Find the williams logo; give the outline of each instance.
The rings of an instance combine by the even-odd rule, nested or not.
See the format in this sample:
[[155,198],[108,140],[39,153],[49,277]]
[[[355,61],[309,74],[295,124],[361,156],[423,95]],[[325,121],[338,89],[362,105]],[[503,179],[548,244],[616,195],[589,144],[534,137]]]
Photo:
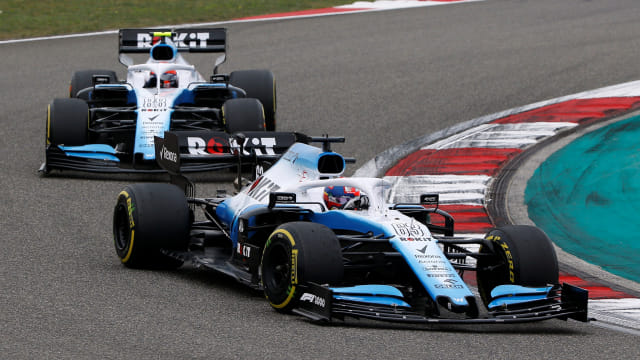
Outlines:
[[420,253],[425,254],[428,246],[429,245],[425,245],[422,249],[416,249],[416,251]]
[[460,289],[464,288],[462,284],[458,284],[458,280],[454,279],[444,279],[442,283],[438,284],[435,285],[435,288],[442,289]]

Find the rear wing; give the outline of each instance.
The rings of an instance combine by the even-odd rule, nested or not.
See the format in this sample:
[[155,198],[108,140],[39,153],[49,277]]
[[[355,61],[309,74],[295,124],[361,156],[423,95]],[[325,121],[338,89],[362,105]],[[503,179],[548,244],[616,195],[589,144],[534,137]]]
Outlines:
[[164,133],[164,138],[154,137],[156,160],[161,167],[172,174],[181,174],[182,168],[195,164],[217,163],[224,164],[239,164],[274,163],[292,145],[297,142],[309,143],[312,139],[303,134],[291,132],[267,132],[261,131],[238,133],[233,135],[220,131],[168,131]]
[[[296,132],[269,132],[261,131],[237,133],[232,135],[222,131],[166,131],[163,137],[154,137],[156,160],[160,167],[169,172],[172,182],[182,188],[188,195],[193,197],[195,193],[194,184],[181,174],[191,167],[203,166],[210,169],[206,164],[215,164],[222,168],[237,167],[237,174],[236,185],[239,190],[242,186],[242,172],[252,168],[250,180],[254,180],[273,165],[293,144],[298,143],[308,144],[313,142],[322,143],[324,152],[329,151],[329,143],[344,142],[344,137],[312,137]],[[356,159],[344,159],[348,163],[354,163]]]
[[156,29],[145,28],[141,29],[119,29],[119,53],[148,53],[154,44],[154,33],[162,34],[171,33],[171,38],[176,47],[178,52],[196,52],[219,53],[225,53],[227,40],[226,28],[200,28],[178,29]]

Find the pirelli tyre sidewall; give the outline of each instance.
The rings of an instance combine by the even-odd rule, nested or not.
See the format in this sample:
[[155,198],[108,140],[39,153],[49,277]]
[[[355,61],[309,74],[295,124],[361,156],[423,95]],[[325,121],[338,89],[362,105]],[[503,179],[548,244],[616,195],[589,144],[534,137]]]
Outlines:
[[178,187],[169,184],[155,183],[146,183],[129,185],[119,193],[114,211],[113,226],[115,250],[122,263],[127,267],[136,268],[176,268],[182,265],[182,261],[166,255],[167,250],[183,251],[187,249],[190,223],[190,211],[185,196]]
[[478,263],[477,280],[479,293],[486,306],[491,300],[490,292],[496,285],[509,284],[534,287],[539,287],[558,283],[559,273],[557,258],[552,242],[542,230],[534,226],[518,225],[511,225],[493,229],[486,234],[485,239],[490,241],[490,246],[482,246],[479,252],[493,254],[495,257],[479,258]]
[[329,228],[320,224],[305,222],[294,222],[281,225],[270,235],[265,244],[261,264],[261,270],[262,280],[265,296],[273,308],[280,312],[287,313],[297,306],[301,292],[300,285],[304,285],[309,282],[320,284],[337,284],[342,280],[344,270],[340,246],[337,237]]

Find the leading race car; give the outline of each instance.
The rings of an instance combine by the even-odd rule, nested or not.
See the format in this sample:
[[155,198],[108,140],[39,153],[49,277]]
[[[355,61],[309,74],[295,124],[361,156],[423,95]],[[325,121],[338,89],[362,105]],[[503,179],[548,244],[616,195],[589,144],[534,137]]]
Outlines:
[[[225,28],[203,28],[199,29],[120,29],[119,34],[119,57],[122,64],[127,66],[127,80],[119,81],[115,72],[110,70],[87,70],[75,72],[71,78],[69,98],[54,99],[49,106],[47,116],[45,161],[39,169],[46,174],[53,169],[68,169],[97,172],[147,172],[160,171],[155,160],[153,136],[161,136],[168,130],[191,132],[184,150],[189,153],[216,152],[217,140],[227,142],[232,139],[227,135],[240,131],[274,131],[276,127],[276,92],[274,75],[268,70],[250,70],[234,71],[227,75],[218,73],[218,68],[226,59],[227,34]],[[182,57],[184,52],[195,53],[221,53],[213,66],[213,74],[207,79]],[[182,171],[215,170],[229,165],[224,163],[192,164]],[[131,54],[149,54],[145,63],[134,65]],[[200,136],[204,129],[207,137]]]
[[[180,161],[216,161],[213,155],[181,156],[177,137],[168,131],[163,138],[155,138],[159,163],[173,174],[175,184],[143,183],[127,186],[118,196],[113,219],[115,251],[124,265],[133,268],[179,268],[185,261],[231,276],[241,283],[263,291],[270,305],[279,312],[299,314],[318,322],[359,318],[406,323],[504,323],[536,321],[554,318],[587,321],[587,291],[558,281],[558,263],[551,241],[540,229],[530,226],[506,226],[493,229],[482,239],[454,237],[454,219],[438,207],[438,194],[424,194],[412,204],[395,204],[386,202],[386,192],[391,185],[385,179],[342,177],[346,162],[344,157],[330,150],[330,143],[341,138],[311,138],[301,136],[276,163],[267,169],[255,158],[259,176],[233,197],[221,192],[212,197],[198,198],[192,183],[179,173]],[[463,281],[465,271],[476,271],[477,294]],[[322,141],[322,149],[308,144],[312,141]],[[479,250],[469,250],[471,244],[480,245]]]

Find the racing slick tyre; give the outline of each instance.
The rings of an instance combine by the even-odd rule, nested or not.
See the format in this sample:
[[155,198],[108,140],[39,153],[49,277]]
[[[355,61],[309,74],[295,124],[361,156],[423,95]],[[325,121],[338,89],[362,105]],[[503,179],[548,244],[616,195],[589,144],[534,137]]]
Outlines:
[[480,253],[491,254],[495,256],[480,257],[477,262],[477,278],[478,290],[485,305],[491,302],[491,292],[496,285],[510,284],[533,287],[539,287],[558,283],[559,273],[557,258],[552,242],[542,230],[534,226],[518,225],[510,225],[491,229],[484,238],[491,242],[489,246],[483,245],[480,249]]
[[238,99],[232,99],[225,101],[222,107],[222,116],[226,132],[230,134],[246,131],[264,131],[265,125],[264,111],[262,105],[259,100],[251,98],[242,98]]
[[125,266],[132,268],[167,269],[174,269],[182,265],[184,261],[168,256],[164,251],[170,250],[183,251],[187,249],[189,237],[190,219],[190,211],[184,194],[179,188],[171,184],[155,183],[141,183],[127,186],[119,195],[114,211],[113,223],[114,243],[117,254]]
[[265,116],[265,127],[267,131],[276,131],[276,85],[275,78],[272,72],[268,70],[243,70],[230,72],[229,81],[231,84],[244,90],[248,98],[256,98],[263,104]]
[[93,75],[105,75],[109,77],[109,83],[117,83],[117,76],[115,72],[111,70],[94,69],[90,70],[75,71],[72,77],[70,84],[70,98],[80,98],[84,100],[88,100],[89,96],[89,91],[81,91],[87,88],[93,87]]
[[291,222],[282,225],[275,229],[269,237],[264,248],[261,263],[261,270],[264,293],[271,306],[278,312],[288,313],[296,307],[302,292],[299,286],[312,282],[319,284],[337,284],[342,280],[344,272],[343,261],[339,242],[333,231],[324,225],[308,222]]
[[84,100],[64,98],[65,99],[54,99],[48,108],[47,120],[46,139],[47,144],[52,144],[70,146],[86,145],[88,138],[88,133],[89,111],[87,103]]

